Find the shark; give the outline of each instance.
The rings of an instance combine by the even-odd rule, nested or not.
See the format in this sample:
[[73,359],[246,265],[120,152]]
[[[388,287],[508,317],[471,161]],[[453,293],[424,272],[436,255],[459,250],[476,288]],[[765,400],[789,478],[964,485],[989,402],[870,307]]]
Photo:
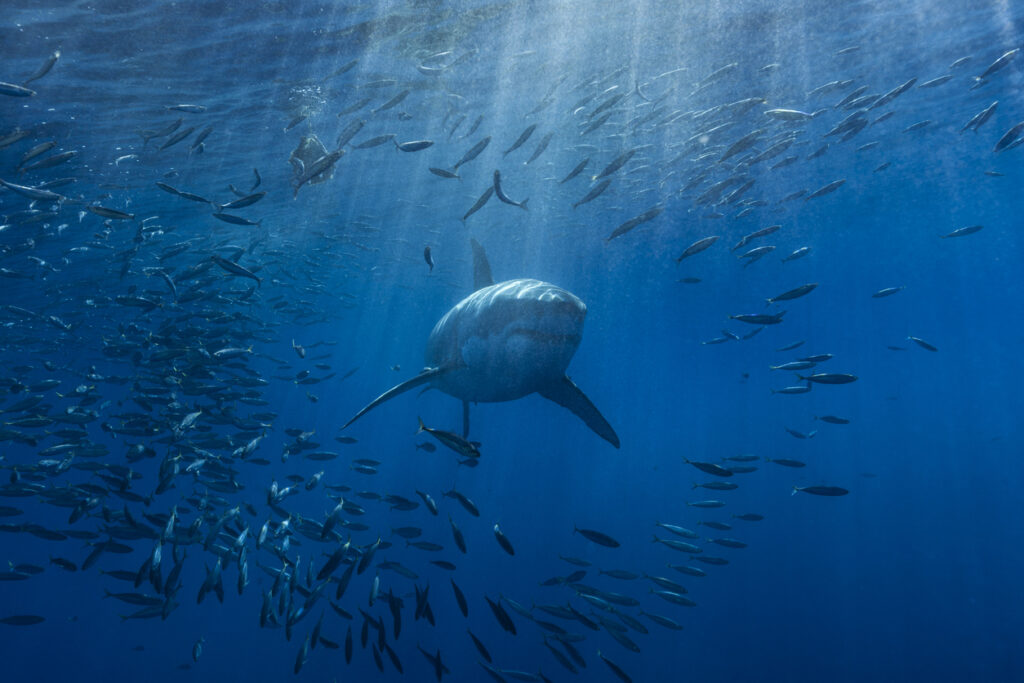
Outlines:
[[364,407],[341,428],[346,428],[375,407],[416,387],[434,388],[463,402],[463,434],[468,437],[470,403],[513,401],[535,393],[569,410],[599,436],[618,449],[621,443],[614,429],[585,394],[566,374],[568,366],[580,344],[587,307],[581,299],[561,287],[535,279],[523,278],[495,283],[483,246],[471,239],[474,261],[474,291],[456,304],[436,323],[426,343],[425,354],[426,367],[417,375],[387,390]]

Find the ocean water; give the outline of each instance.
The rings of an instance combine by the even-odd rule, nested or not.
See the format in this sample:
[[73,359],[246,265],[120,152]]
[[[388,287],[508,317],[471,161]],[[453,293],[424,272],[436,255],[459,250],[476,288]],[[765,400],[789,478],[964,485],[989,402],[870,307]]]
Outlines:
[[[158,3],[6,1],[0,52],[0,178],[16,187],[0,190],[0,537],[3,680],[435,680],[430,655],[440,652],[447,680],[1024,681],[1020,419],[1022,153],[1009,130],[1024,119],[1024,7],[1012,2],[578,2]],[[587,304],[585,330],[567,372],[619,435],[617,449],[567,410],[539,396],[471,406],[470,439],[479,443],[479,462],[464,461],[416,425],[463,433],[459,399],[414,388],[341,429],[372,398],[420,372],[433,324],[474,289],[472,239],[483,246],[496,281],[533,277],[569,290]],[[508,205],[496,197],[465,218],[499,170]],[[647,575],[680,583],[693,606],[676,604]],[[381,540],[370,563],[337,594],[344,571]],[[220,557],[224,594],[196,597]],[[771,367],[826,353],[832,356],[799,373]],[[347,540],[345,562],[325,581],[315,576]],[[438,551],[407,545],[400,528],[415,526]],[[485,598],[504,605],[518,633],[504,631]],[[342,499],[347,506],[324,542],[317,531]],[[288,161],[303,139],[321,142],[300,166]],[[545,352],[543,343],[517,367],[496,368],[516,378]],[[857,378],[842,385],[800,380],[810,372]],[[339,148],[344,154],[312,179],[312,163]],[[607,533],[616,549],[587,540],[575,527]],[[696,554],[652,542],[653,536],[698,545]],[[479,518],[444,493],[455,489],[475,502]],[[710,248],[678,260],[689,244],[717,235]],[[795,491],[795,487],[842,487],[842,497]],[[545,332],[542,316],[526,315],[521,329]],[[752,471],[706,473],[687,461]],[[676,537],[657,522],[694,530],[696,539]],[[433,624],[415,613],[426,588]],[[157,606],[150,615],[107,591]],[[515,548],[511,557],[494,538],[495,523]],[[491,141],[475,159],[456,164],[486,136]],[[694,484],[736,482],[735,490],[694,489]],[[781,314],[765,325],[729,317]],[[468,553],[456,549],[451,522],[463,531]],[[541,610],[572,605],[582,620]],[[806,283],[813,292],[765,303]],[[416,152],[395,146],[420,139],[434,144]],[[487,646],[490,672],[466,629]],[[459,610],[451,583],[467,597],[468,617]],[[644,614],[671,618],[682,630],[667,629]],[[247,195],[250,206],[214,210]],[[651,217],[612,237],[631,218]],[[995,102],[990,118],[965,126]],[[432,516],[418,490],[438,503]],[[605,178],[606,190],[580,203]]]

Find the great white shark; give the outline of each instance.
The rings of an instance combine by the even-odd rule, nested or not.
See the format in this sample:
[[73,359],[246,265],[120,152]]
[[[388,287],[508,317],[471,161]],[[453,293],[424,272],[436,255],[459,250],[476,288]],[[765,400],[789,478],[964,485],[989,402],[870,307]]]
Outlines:
[[533,279],[517,279],[494,283],[484,250],[475,240],[471,240],[474,259],[474,292],[455,305],[436,323],[427,341],[425,353],[426,366],[418,375],[391,388],[369,403],[341,428],[346,428],[373,408],[415,387],[435,388],[463,402],[464,434],[469,435],[469,403],[511,401],[536,393],[570,410],[592,430],[617,448],[621,444],[613,428],[589,399],[565,373],[581,341],[587,305],[569,291],[552,284]]

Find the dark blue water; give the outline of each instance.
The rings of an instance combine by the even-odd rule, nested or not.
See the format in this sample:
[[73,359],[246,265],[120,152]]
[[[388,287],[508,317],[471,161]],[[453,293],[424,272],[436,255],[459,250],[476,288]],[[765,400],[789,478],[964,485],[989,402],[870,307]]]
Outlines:
[[[165,4],[7,2],[0,34],[0,82],[21,85],[58,49],[60,59],[21,96],[0,94],[0,135],[28,133],[0,149],[0,179],[61,194],[59,202],[0,189],[0,452],[4,500],[0,617],[39,615],[38,625],[0,624],[7,680],[286,680],[322,614],[321,638],[295,677],[313,680],[432,680],[435,670],[420,651],[440,652],[452,681],[573,679],[545,645],[568,639],[586,662],[580,680],[619,681],[598,651],[634,680],[1022,681],[1021,516],[1016,493],[1024,479],[1017,388],[1021,374],[1021,149],[993,150],[1024,114],[1022,57],[977,80],[994,61],[1022,44],[1024,13],[1012,3],[722,3],[671,9],[660,3],[592,3]],[[567,372],[619,434],[618,451],[565,409],[538,396],[472,407],[470,437],[482,445],[477,468],[416,430],[419,415],[428,426],[461,432],[461,402],[437,391],[404,394],[339,431],[374,396],[419,372],[433,323],[473,289],[472,237],[483,245],[496,280],[531,277],[571,290],[587,304],[585,334]],[[289,157],[306,135],[330,150],[353,121],[365,122],[328,173],[302,185]],[[793,395],[772,392],[805,383],[776,365],[817,354],[833,355],[808,372],[854,374],[856,381]],[[347,538],[353,563],[379,538],[388,543],[336,600],[344,563],[326,584],[314,576]],[[159,544],[163,579],[182,562],[179,583],[161,591],[145,576],[138,589],[108,572],[138,571]],[[161,190],[157,182],[220,204],[265,190],[251,207],[223,210],[254,225],[218,221],[211,206]],[[362,506],[325,542],[302,528],[326,520],[339,497]],[[385,625],[385,640],[404,669],[360,643],[361,611]],[[529,199],[526,212],[496,199],[462,221],[497,169],[512,200]],[[165,617],[123,619],[141,608],[104,596],[106,591],[154,596]],[[574,209],[612,159],[634,150],[602,195]],[[858,88],[878,97],[917,78],[886,105],[834,106]],[[646,574],[683,584],[694,607],[664,601]],[[518,634],[504,632],[484,599],[523,604],[537,624],[504,603]],[[636,600],[614,613],[581,597],[592,587]],[[358,144],[391,133],[396,141],[433,140],[417,153]],[[450,180],[429,171],[452,166],[485,135],[492,142]],[[196,595],[221,555],[225,599]],[[581,586],[539,584],[578,570],[562,556],[590,562]],[[601,628],[551,616],[537,607],[570,605]],[[717,479],[685,459],[756,469]],[[393,529],[411,525],[441,552],[410,547]],[[574,534],[574,526],[602,531],[622,544],[608,549]],[[386,597],[368,604],[375,576],[402,616],[398,638]],[[728,316],[785,312],[781,322],[760,328]],[[417,591],[427,589],[435,624],[414,617]],[[652,535],[698,544],[698,556],[650,542]],[[866,124],[844,141],[828,132],[849,116]],[[766,306],[764,299],[816,282],[808,296]],[[273,508],[267,504],[271,483],[299,488]],[[653,208],[659,215],[610,240],[617,227]],[[261,280],[228,274],[211,256],[231,259]],[[477,503],[479,519],[443,493],[455,488]],[[467,627],[487,646],[495,669],[485,672]],[[676,264],[686,246],[711,235],[720,240]],[[771,118],[770,108],[816,114],[794,123]],[[839,486],[850,493],[829,498],[793,488]],[[656,521],[698,531],[698,540],[675,538]],[[318,446],[283,456],[299,431]],[[960,129],[996,100],[995,113],[975,130]],[[746,267],[739,255],[766,245],[776,248]],[[496,522],[516,549],[510,558],[493,538]],[[730,252],[743,236],[776,224],[780,228]],[[456,550],[448,517],[465,533],[468,553]],[[69,150],[73,158],[48,168],[26,167]],[[249,580],[239,595],[239,549],[244,546]],[[391,509],[388,494],[420,503],[413,511]],[[691,488],[710,481],[738,482],[736,491]],[[468,597],[468,618],[458,611],[450,581]],[[653,623],[640,610],[674,619],[680,632]],[[274,612],[261,628],[261,603],[270,590]],[[533,123],[534,134],[507,157],[502,154]],[[439,516],[428,513],[417,490],[438,501]],[[53,148],[23,163],[29,149],[52,140]],[[841,179],[838,190],[810,200],[809,193]],[[666,565],[697,566],[706,576],[688,576]],[[615,579],[598,570],[627,570],[640,578]],[[254,539],[268,520],[271,537],[258,548]],[[343,653],[348,630],[355,641],[351,664]],[[232,453],[263,434],[253,454]],[[158,544],[172,507],[177,524]],[[132,214],[108,219],[87,206]],[[748,149],[729,147],[759,129]],[[584,173],[559,183],[585,157]],[[283,565],[291,587],[273,586]],[[714,498],[721,509],[687,505]],[[548,149],[526,164],[549,133]]]

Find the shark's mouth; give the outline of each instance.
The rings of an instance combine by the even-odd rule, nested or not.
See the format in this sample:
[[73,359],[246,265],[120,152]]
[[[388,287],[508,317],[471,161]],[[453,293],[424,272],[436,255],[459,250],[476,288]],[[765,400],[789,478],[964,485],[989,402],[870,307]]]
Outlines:
[[560,345],[577,347],[581,341],[582,337],[579,333],[560,334],[545,332],[534,329],[520,328],[514,331],[515,334],[525,336],[533,340],[545,343],[551,345]]

